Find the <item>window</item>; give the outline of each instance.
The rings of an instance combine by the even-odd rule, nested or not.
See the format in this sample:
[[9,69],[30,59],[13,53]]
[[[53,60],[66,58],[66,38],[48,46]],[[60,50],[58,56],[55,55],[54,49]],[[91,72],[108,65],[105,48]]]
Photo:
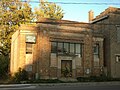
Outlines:
[[99,44],[95,44],[93,47],[93,51],[95,57],[96,55],[98,59],[99,57]]
[[80,44],[76,44],[76,49],[75,47],[76,51],[75,49],[76,52],[74,53],[79,54],[81,53],[81,48]]
[[63,42],[51,42],[51,53],[64,54],[68,54],[66,55],[70,54],[74,54],[82,56],[82,44],[81,43],[77,43]]
[[58,46],[57,50],[58,48],[58,53],[63,53],[63,43],[62,42],[58,42]]
[[95,67],[99,67],[99,44],[95,44],[93,47],[94,60],[94,65]]
[[56,53],[57,51],[57,42],[51,42],[51,53]]
[[36,36],[34,35],[26,35],[26,43],[36,43]]
[[74,54],[75,50],[74,44],[72,43],[70,43],[70,53]]
[[120,26],[118,26],[117,29],[117,41],[119,44],[120,40]]
[[32,44],[30,43],[26,43],[26,54],[32,54]]
[[120,55],[116,55],[116,62],[120,62]]
[[75,46],[75,53],[76,55],[80,55],[82,58],[82,44],[76,43]]
[[69,53],[69,43],[64,43],[64,53]]

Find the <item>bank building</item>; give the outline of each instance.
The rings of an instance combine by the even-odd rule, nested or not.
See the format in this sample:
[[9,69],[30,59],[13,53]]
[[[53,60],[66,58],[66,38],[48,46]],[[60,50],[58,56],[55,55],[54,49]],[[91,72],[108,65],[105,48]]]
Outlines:
[[40,20],[33,24],[29,24],[21,25],[21,27],[12,35],[11,48],[11,55],[10,70],[11,74],[13,74],[18,71],[19,68],[25,69],[32,77],[32,78],[39,79],[37,78],[46,79],[60,79],[66,77],[72,78],[74,79],[78,77],[82,77],[99,76],[103,74],[113,77],[120,77],[120,70],[119,72],[120,64],[120,27],[119,29],[120,21],[120,9],[118,8],[113,7],[109,7],[99,15],[98,16],[94,18],[94,15],[92,9],[89,13],[89,23],[78,22],[74,21],[64,20],[56,20],[44,18],[38,19]]

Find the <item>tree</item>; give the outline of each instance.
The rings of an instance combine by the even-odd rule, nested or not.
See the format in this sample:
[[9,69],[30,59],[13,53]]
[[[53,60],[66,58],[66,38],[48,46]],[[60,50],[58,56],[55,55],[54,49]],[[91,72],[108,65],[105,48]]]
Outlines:
[[[13,33],[17,30],[19,29],[17,28],[21,25],[19,24],[25,23],[23,24],[28,23],[33,19],[33,15],[32,10],[29,4],[27,3],[29,2],[22,2],[19,0],[0,0],[0,55],[1,53],[0,60],[0,68],[1,66],[0,71],[1,71],[0,73],[4,71],[4,70],[7,71],[9,66],[9,59],[11,44],[11,37]],[[2,75],[4,75],[3,72]]]
[[44,3],[43,0],[41,0],[39,8],[35,8],[35,15],[37,20],[40,20],[38,19],[42,17],[43,18],[48,18],[55,19],[59,20],[62,19],[64,14],[63,11],[60,6],[59,6],[54,3],[50,3],[46,1]]
[[21,23],[26,23],[27,21],[27,23],[31,21],[33,17],[32,11],[30,5],[26,2],[23,3],[18,0],[1,0],[0,3],[0,41],[2,45],[0,47],[0,52],[5,55],[8,55],[10,52],[11,37],[14,31],[15,32],[17,30]]
[[0,55],[0,79],[4,79],[6,76],[8,72],[8,66],[9,58],[3,55]]

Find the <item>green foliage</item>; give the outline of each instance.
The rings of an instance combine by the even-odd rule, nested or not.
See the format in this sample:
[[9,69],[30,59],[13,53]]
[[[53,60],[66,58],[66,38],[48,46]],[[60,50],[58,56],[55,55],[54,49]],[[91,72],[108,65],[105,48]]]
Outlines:
[[57,79],[40,79],[38,80],[34,80],[28,83],[60,83],[64,82]]
[[0,55],[0,79],[3,79],[7,77],[8,69],[8,67],[9,63],[8,65],[9,61],[9,57],[8,56]]
[[28,80],[28,75],[27,71],[26,71],[23,69],[19,68],[18,72],[16,73],[15,74],[12,79],[13,82],[20,83],[22,81],[24,81]]
[[37,20],[39,20],[39,18],[42,18],[40,17],[44,18],[48,18],[55,19],[59,20],[62,19],[64,14],[63,11],[60,6],[59,6],[54,3],[48,3],[46,0],[45,2],[41,2],[40,5],[40,7],[39,8],[35,8],[35,15]]
[[68,77],[68,76],[70,72],[70,71],[66,66],[65,69],[62,70],[62,72],[64,76],[64,77]]
[[9,55],[10,51],[11,41],[11,37],[13,33],[17,30],[19,29],[17,28],[21,25],[20,24],[24,23],[28,23],[33,19],[33,15],[32,10],[30,6],[27,2],[23,3],[19,1],[21,0],[1,0],[0,3],[0,41],[2,45],[2,47],[0,44],[0,52],[5,55]]
[[28,23],[33,19],[33,15],[32,10],[30,6],[27,2],[22,3],[22,2],[19,1],[21,0],[0,0],[0,55],[1,53],[0,60],[0,77],[4,76],[5,73],[9,71],[9,58],[11,46],[11,37],[13,33],[17,30],[19,29],[17,28],[21,25],[20,24],[24,23]]

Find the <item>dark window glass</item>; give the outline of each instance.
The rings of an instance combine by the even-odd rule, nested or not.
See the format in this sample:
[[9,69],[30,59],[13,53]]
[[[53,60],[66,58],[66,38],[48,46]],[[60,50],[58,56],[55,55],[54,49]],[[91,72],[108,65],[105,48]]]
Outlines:
[[64,42],[51,42],[51,53],[65,54],[78,54],[82,56],[82,44],[78,43],[74,43]]
[[97,55],[95,56],[99,57],[99,45],[97,44],[96,43],[93,47],[93,51],[94,55]]
[[63,43],[59,42],[58,43],[58,49],[57,47],[58,51],[57,49],[58,53],[63,53]]
[[51,52],[53,53],[57,53],[57,42],[51,42]]
[[32,53],[32,44],[30,43],[26,43],[26,53]]

